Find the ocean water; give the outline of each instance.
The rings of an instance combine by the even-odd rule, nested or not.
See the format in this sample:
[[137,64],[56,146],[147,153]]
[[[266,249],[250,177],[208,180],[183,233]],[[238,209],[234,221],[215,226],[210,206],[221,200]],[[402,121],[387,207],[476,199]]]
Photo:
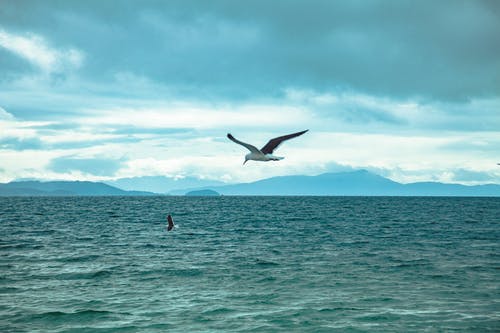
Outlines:
[[[99,197],[7,198],[0,198],[0,332],[500,332],[500,198],[302,197]],[[165,216],[171,212],[177,227],[167,233]]]

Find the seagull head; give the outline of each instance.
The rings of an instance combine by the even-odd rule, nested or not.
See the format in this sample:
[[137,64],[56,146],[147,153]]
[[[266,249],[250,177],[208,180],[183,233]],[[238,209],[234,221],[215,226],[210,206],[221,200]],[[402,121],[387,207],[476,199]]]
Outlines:
[[243,165],[249,160],[250,160],[249,155],[251,154],[247,154],[246,156],[245,154],[245,162],[244,160]]

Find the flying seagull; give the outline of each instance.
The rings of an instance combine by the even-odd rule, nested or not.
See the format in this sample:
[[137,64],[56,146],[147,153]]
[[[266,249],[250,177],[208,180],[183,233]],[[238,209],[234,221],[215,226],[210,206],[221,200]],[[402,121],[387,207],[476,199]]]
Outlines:
[[174,225],[173,220],[170,214],[167,217],[168,224],[167,229],[167,231],[171,231],[174,227]]
[[285,157],[279,157],[272,154],[275,149],[283,142],[306,133],[308,130],[303,131],[299,132],[278,137],[271,139],[263,148],[259,150],[254,146],[250,144],[240,141],[236,139],[228,132],[227,136],[230,140],[247,148],[251,152],[245,156],[245,161],[242,163],[245,164],[248,160],[261,161],[275,161],[283,159]]

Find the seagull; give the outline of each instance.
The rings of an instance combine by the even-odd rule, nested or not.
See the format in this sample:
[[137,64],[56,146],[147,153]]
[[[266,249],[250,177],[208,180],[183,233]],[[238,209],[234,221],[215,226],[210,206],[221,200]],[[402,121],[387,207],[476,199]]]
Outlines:
[[171,231],[174,227],[173,219],[172,218],[170,214],[167,217],[168,224],[167,231]]
[[228,132],[227,136],[230,140],[247,148],[251,152],[245,156],[245,161],[242,163],[245,164],[248,160],[261,161],[277,161],[285,158],[272,155],[273,151],[283,142],[306,133],[308,130],[303,131],[299,132],[278,137],[271,139],[263,148],[259,150],[254,146],[250,144],[240,141],[236,139]]

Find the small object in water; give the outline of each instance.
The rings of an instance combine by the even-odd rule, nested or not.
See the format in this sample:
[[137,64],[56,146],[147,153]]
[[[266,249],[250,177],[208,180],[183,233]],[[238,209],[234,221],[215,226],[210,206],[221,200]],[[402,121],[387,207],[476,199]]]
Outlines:
[[167,217],[168,224],[167,229],[167,231],[171,231],[174,227],[174,225],[173,220],[170,214]]

